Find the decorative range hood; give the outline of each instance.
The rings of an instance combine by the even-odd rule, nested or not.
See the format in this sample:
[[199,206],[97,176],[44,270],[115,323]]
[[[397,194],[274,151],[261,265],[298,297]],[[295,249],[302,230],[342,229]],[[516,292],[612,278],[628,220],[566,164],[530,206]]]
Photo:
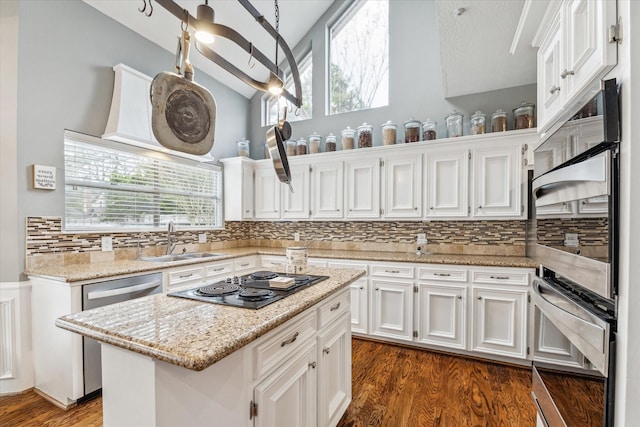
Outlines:
[[134,69],[123,64],[119,64],[113,67],[115,73],[113,95],[108,121],[102,138],[140,147],[201,161],[210,161],[214,159],[211,153],[201,156],[192,155],[168,149],[160,145],[153,134],[151,125],[152,109],[150,98],[150,90],[152,78]]

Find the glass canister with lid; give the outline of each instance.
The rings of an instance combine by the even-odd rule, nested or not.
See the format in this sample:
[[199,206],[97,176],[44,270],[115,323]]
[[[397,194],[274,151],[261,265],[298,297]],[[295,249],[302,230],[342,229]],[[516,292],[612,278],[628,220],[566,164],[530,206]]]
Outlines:
[[526,129],[534,127],[534,115],[535,105],[526,101],[522,101],[520,105],[513,110],[514,120],[514,129]]
[[383,145],[392,145],[396,143],[397,125],[391,122],[392,121],[388,121],[382,125],[382,137]]
[[321,136],[316,132],[313,133],[313,134],[309,136],[308,143],[308,150],[310,154],[315,154],[320,152],[320,150]]
[[238,141],[237,142],[237,154],[238,156],[249,157],[250,153],[250,141],[245,138],[242,139]]
[[463,135],[463,115],[455,110],[454,110],[446,116],[445,119],[447,131],[447,137],[459,137]]
[[491,116],[491,126],[492,132],[498,132],[507,131],[508,128],[507,123],[507,113],[502,110],[503,109],[499,109]]
[[372,147],[372,133],[373,127],[365,122],[357,128],[358,148],[365,148]]
[[296,155],[306,155],[308,151],[307,148],[307,141],[303,138],[299,138],[296,144]]
[[473,135],[484,134],[486,131],[486,115],[480,111],[476,111],[470,118],[470,134]]
[[296,154],[296,149],[297,143],[294,139],[290,139],[285,141],[286,151],[288,157],[297,155]]
[[412,117],[408,121],[404,122],[405,136],[405,143],[418,142],[420,139],[420,133],[421,123],[417,120]]
[[343,150],[353,149],[355,145],[355,133],[356,131],[348,126],[347,127],[347,128],[341,131],[342,141],[342,146]]
[[336,143],[336,136],[332,133],[331,133],[325,137],[325,152],[335,152],[337,144]]
[[422,125],[422,140],[424,141],[431,140],[435,140],[437,136],[436,134],[437,122],[434,121],[428,118],[428,119],[423,122]]

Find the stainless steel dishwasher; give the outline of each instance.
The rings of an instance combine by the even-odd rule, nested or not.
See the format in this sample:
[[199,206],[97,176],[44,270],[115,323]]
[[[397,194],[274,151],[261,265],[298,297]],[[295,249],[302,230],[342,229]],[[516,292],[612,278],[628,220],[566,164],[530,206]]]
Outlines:
[[[94,283],[82,286],[82,292],[83,296],[82,309],[87,310],[130,300],[162,292],[163,288],[162,272]],[[101,373],[101,351],[99,342],[83,336],[84,389],[85,397],[89,397],[101,389],[102,380]]]

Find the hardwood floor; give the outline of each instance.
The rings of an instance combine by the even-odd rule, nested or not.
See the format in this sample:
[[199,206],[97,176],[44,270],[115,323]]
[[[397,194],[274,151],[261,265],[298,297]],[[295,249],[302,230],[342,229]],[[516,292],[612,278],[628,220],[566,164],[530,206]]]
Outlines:
[[[451,427],[474,426],[503,426],[524,427],[535,426],[535,409],[530,396],[531,374],[530,370],[426,351],[357,339],[353,339],[353,400],[338,426],[343,427],[382,426],[397,427],[440,426]],[[36,426],[102,427],[102,401],[100,397],[65,411],[50,403],[31,390],[18,396],[0,397],[0,424],[4,427],[14,426],[27,427]]]

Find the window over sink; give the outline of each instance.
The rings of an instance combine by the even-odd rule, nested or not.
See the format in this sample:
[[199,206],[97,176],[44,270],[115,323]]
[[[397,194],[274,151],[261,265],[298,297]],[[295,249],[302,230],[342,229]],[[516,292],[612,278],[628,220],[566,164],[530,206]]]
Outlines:
[[169,154],[67,131],[64,143],[65,169],[65,210],[64,229],[73,231],[144,230],[165,229],[170,220],[183,229],[209,229],[222,227],[222,175],[220,166],[179,157]]

